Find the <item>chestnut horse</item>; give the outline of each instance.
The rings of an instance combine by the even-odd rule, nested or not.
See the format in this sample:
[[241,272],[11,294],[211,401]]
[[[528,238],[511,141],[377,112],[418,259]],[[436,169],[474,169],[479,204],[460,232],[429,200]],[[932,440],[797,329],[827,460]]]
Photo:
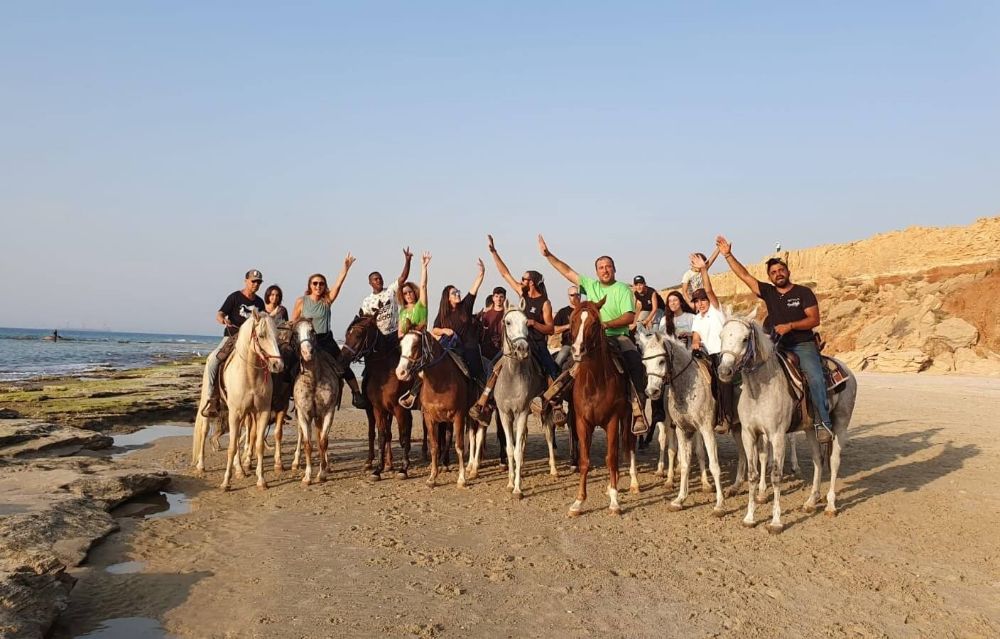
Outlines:
[[[368,412],[369,428],[369,453],[367,466],[371,468],[371,478],[378,480],[387,466],[390,473],[394,467],[391,442],[391,428],[394,417],[398,427],[399,440],[403,453],[403,464],[396,476],[401,479],[407,478],[410,464],[412,413],[398,404],[399,396],[412,387],[412,381],[401,382],[394,373],[400,354],[399,340],[394,335],[384,335],[378,328],[375,315],[362,314],[356,317],[348,328],[342,349],[344,356],[354,361],[364,358],[365,364],[365,375],[362,383],[363,389],[372,406]],[[377,459],[374,454],[376,448],[379,452]]]
[[578,364],[572,391],[572,400],[576,434],[579,444],[578,458],[580,481],[578,494],[569,511],[570,517],[581,514],[582,503],[587,497],[586,483],[590,464],[590,449],[594,430],[599,426],[605,428],[607,439],[607,452],[606,461],[609,472],[608,494],[610,499],[609,512],[616,515],[622,511],[618,502],[618,456],[620,439],[631,455],[630,473],[631,477],[630,492],[639,493],[639,486],[635,472],[635,436],[631,431],[631,408],[627,392],[626,375],[617,368],[600,319],[600,312],[605,300],[598,302],[582,302],[575,309],[570,320],[570,330],[573,340],[571,348],[573,360]]
[[400,343],[401,353],[395,373],[400,381],[409,382],[418,374],[422,380],[419,397],[425,430],[430,433],[431,471],[426,483],[434,487],[439,471],[438,465],[442,446],[439,446],[439,424],[451,423],[453,427],[454,446],[458,459],[458,487],[466,485],[466,472],[464,460],[464,438],[467,413],[475,397],[470,381],[440,343],[426,331],[411,330],[404,335]]

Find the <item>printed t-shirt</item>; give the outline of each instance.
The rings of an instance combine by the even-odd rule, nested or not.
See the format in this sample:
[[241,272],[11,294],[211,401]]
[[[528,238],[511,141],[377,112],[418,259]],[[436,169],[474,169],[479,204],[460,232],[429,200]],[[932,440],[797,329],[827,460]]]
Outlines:
[[[618,281],[606,286],[596,279],[580,275],[579,280],[579,290],[586,295],[588,300],[597,303],[602,299],[606,300],[600,311],[600,321],[605,322],[612,322],[627,313],[634,312],[634,299],[633,292],[623,283]],[[626,335],[630,332],[627,326],[615,328],[606,328],[604,333],[608,336],[615,336]]]
[[236,335],[240,326],[250,317],[254,309],[263,312],[265,308],[264,302],[259,296],[255,295],[251,298],[247,298],[241,290],[232,293],[227,297],[219,310],[224,314],[230,323],[234,325],[234,328],[226,327],[224,334],[225,336]]
[[703,349],[709,354],[715,354],[721,352],[721,332],[726,320],[725,314],[720,310],[710,305],[706,315],[696,314],[692,323],[692,332],[697,332],[700,336]]
[[364,314],[376,316],[376,324],[381,332],[385,335],[395,334],[398,328],[397,319],[399,315],[399,308],[397,300],[398,281],[394,281],[388,287],[377,293],[372,293],[365,297],[361,304],[360,310]]
[[[760,294],[759,298],[765,301],[768,314],[768,323],[772,326],[801,320],[805,318],[805,309],[819,304],[812,290],[804,286],[793,284],[791,289],[787,293],[782,293],[772,284],[765,282],[758,282]],[[797,329],[791,331],[782,338],[784,343],[800,343],[814,340],[813,331]]]

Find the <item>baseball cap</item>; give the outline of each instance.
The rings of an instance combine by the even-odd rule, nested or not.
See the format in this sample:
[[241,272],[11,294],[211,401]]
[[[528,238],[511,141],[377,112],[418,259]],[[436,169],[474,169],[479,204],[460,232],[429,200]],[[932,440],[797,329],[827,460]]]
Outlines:
[[634,284],[638,284],[640,283],[645,284],[646,282],[643,276],[642,275],[638,275],[633,278],[633,282]]
[[246,272],[245,278],[253,281],[262,282],[263,278],[262,277],[262,273],[258,270],[252,269]]
[[706,290],[703,288],[698,288],[692,293],[691,298],[691,302],[696,301],[700,299],[709,300]]
[[501,294],[505,296],[506,296],[507,293],[505,288],[501,286],[498,286],[493,289],[492,294]]

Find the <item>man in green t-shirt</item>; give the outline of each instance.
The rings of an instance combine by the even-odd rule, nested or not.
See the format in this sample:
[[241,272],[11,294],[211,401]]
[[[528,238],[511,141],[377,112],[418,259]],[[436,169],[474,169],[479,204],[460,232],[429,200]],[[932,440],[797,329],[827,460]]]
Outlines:
[[600,311],[600,318],[609,341],[621,355],[632,386],[631,398],[633,407],[633,415],[638,418],[633,425],[633,433],[642,434],[648,430],[648,423],[641,407],[645,405],[644,391],[646,384],[644,367],[639,353],[629,334],[629,326],[635,319],[635,304],[633,292],[627,285],[615,279],[616,271],[614,260],[609,256],[600,256],[595,262],[596,279],[579,273],[551,253],[543,237],[538,235],[539,251],[555,269],[587,296],[588,301],[595,302],[606,300]]

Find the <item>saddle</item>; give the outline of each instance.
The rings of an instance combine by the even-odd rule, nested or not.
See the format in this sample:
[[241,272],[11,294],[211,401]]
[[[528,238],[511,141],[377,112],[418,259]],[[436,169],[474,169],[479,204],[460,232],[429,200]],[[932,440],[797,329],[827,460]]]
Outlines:
[[612,362],[614,363],[615,367],[619,374],[625,374],[626,372],[624,362],[624,358],[619,344],[617,340],[613,338],[607,338],[607,342],[609,346],[612,357]]
[[735,388],[740,384],[740,378],[734,379],[731,383],[725,384],[720,381],[717,374],[717,361],[710,356],[706,356],[700,350],[693,353],[698,372],[705,379],[709,381],[712,395],[715,402],[714,426],[719,426],[728,421],[727,427],[732,428],[739,424],[739,417],[736,408]]
[[[799,409],[793,412],[792,422],[787,432],[795,432],[801,429],[805,424],[810,423],[811,405],[808,386],[805,376],[800,367],[799,358],[794,352],[779,349],[778,353],[780,365],[788,383],[789,394]],[[821,360],[824,376],[828,402],[837,394],[843,390],[850,375],[848,371],[834,359],[821,354]]]
[[237,339],[236,335],[226,336],[225,341],[220,348],[217,354],[217,359],[220,364],[228,359],[234,350]]

